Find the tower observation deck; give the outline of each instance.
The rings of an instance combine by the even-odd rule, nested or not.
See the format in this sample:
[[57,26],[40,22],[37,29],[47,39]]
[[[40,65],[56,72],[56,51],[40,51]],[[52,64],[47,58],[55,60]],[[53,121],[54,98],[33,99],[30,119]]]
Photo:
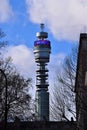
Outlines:
[[36,107],[37,111],[37,120],[41,121],[45,120],[49,121],[49,98],[48,85],[49,87],[48,78],[48,71],[47,66],[46,68],[48,62],[49,62],[50,57],[51,49],[50,41],[45,39],[49,38],[48,37],[48,33],[43,31],[44,29],[44,24],[41,24],[41,32],[37,32],[36,36],[37,38],[37,39],[34,43],[34,50],[35,62],[37,63],[36,78],[36,105],[37,109]]

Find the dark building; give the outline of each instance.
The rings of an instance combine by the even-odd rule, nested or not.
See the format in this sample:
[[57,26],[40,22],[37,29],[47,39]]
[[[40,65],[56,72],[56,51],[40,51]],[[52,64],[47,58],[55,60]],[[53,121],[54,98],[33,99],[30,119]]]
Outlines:
[[14,121],[16,122],[8,123],[7,129],[4,129],[4,126],[1,122],[0,125],[0,130],[76,130],[76,122],[71,122],[73,121],[69,122],[51,122],[45,121],[47,122],[41,121],[27,122],[21,122],[18,120]]
[[77,124],[78,130],[87,130],[87,34],[85,33],[81,34],[80,35],[79,47],[78,54],[77,68],[76,77],[76,87],[75,85],[76,91],[76,104],[77,120]]

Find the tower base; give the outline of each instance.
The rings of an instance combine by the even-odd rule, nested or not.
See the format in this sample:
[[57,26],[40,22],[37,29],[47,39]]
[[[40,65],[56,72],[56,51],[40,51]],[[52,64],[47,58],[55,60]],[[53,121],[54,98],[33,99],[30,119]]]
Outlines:
[[37,98],[36,103],[37,107],[36,105],[37,111],[36,109],[37,113],[37,120],[40,121],[49,121],[49,92],[48,92],[45,90],[37,90],[36,93],[36,100]]

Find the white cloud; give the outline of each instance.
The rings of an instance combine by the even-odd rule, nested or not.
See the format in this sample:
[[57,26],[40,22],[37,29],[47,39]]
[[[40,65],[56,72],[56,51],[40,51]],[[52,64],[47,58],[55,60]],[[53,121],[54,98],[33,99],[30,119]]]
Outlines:
[[[29,48],[25,45],[21,44],[23,45],[11,46],[8,47],[8,51],[5,55],[7,56],[5,57],[10,56],[11,56],[13,60],[14,65],[15,65],[20,72],[26,76],[33,77],[35,81],[36,69],[36,64],[34,58],[33,50]],[[61,66],[65,56],[64,54],[57,54],[55,55],[51,55],[50,60],[49,64],[48,62],[48,67],[47,67],[49,70],[49,76],[51,77],[49,77],[51,81],[54,77],[55,76],[55,72],[57,72],[62,69]]]
[[24,45],[19,45],[17,46],[10,46],[8,49],[8,51],[7,56],[11,56],[13,60],[14,65],[15,65],[20,72],[26,76],[30,77],[32,77],[30,78],[35,77],[35,65],[33,51],[26,46]]
[[[31,91],[34,97],[35,91],[36,89],[35,88],[36,84],[35,86],[36,82],[35,84],[36,80],[36,64],[34,60],[34,57],[33,50],[29,48],[25,45],[21,44],[23,45],[11,46],[9,46],[8,49],[7,53],[5,53],[5,57],[12,56],[10,57],[14,60],[12,61],[15,66],[17,67],[18,71],[26,77],[29,77],[33,79],[33,85],[34,87],[33,92]],[[50,60],[50,62],[49,62],[47,67],[49,71],[49,78],[48,76],[49,84],[50,84],[49,86],[49,90],[51,93],[51,89],[52,89],[54,85],[54,81],[56,77],[57,72],[62,69],[61,65],[64,59],[65,55],[63,54],[57,54],[55,55],[51,55]]]
[[80,32],[84,31],[84,27],[86,27],[87,25],[87,0],[26,0],[27,5],[27,9],[29,16],[30,19],[35,23],[47,22],[46,23],[52,33],[53,33],[54,37],[60,40],[64,39],[67,40],[77,40]]
[[66,55],[62,53],[59,54],[51,55],[50,62],[48,66],[49,68],[49,78],[52,86],[53,83],[54,85],[54,81],[57,75],[57,73],[61,73],[62,71],[62,66],[64,59]]
[[9,0],[0,0],[0,23],[8,21],[13,15],[12,7],[11,6],[9,2]]
[[50,67],[55,68],[53,67],[57,68],[58,66],[62,66],[60,65],[62,64],[64,59],[66,55],[62,53],[58,53],[60,54],[51,55],[50,62]]

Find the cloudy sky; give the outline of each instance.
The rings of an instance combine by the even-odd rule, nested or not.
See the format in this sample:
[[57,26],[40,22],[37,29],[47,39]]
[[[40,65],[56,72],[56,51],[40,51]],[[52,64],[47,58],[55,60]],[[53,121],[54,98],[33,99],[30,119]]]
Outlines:
[[21,72],[26,75],[29,76],[35,77],[35,67],[33,51],[33,46],[34,42],[36,39],[36,32],[40,31],[39,23],[45,23],[45,29],[49,34],[49,39],[51,42],[52,51],[51,56],[51,61],[49,67],[52,73],[54,71],[55,67],[59,67],[63,60],[66,55],[70,53],[73,45],[77,43],[79,38],[79,34],[82,32],[86,32],[87,30],[87,0],[18,0],[0,0],[0,27],[4,32],[6,35],[5,39],[8,41],[8,53],[5,55],[13,57],[12,58],[14,63]]

